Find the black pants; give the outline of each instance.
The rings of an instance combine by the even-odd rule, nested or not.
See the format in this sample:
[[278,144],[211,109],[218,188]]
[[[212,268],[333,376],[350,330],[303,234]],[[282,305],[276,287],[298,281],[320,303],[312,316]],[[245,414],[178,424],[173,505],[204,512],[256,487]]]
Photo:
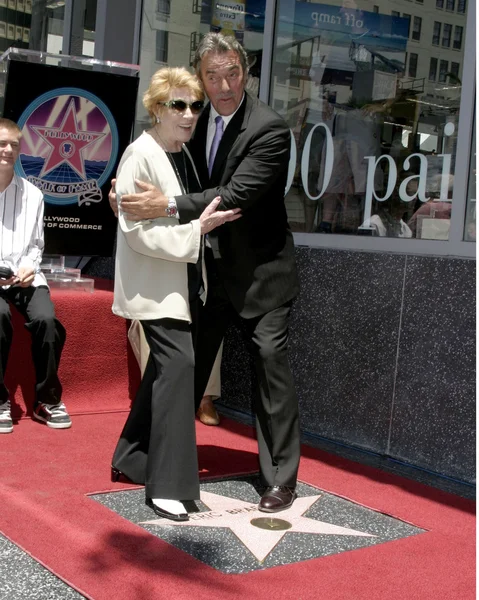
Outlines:
[[194,399],[194,358],[191,327],[187,322],[173,319],[141,320],[150,351],[149,359],[138,392],[114,453],[112,464],[135,483],[144,484],[146,497],[182,500],[199,500],[199,483],[195,428]]
[[196,337],[195,404],[197,409],[204,393],[218,350],[227,328],[233,320],[239,320],[241,327],[245,334],[254,359],[258,385],[254,399],[261,479],[265,485],[282,485],[295,487],[300,456],[300,440],[298,403],[288,359],[287,347],[288,343],[288,328],[291,302],[258,317],[249,319],[239,317],[230,302],[207,249],[205,254],[208,270],[208,296],[206,305],[198,309]]
[[26,288],[15,286],[6,289],[0,288],[0,409],[7,407],[9,394],[4,382],[4,378],[13,335],[13,331],[10,304],[16,307],[26,320],[25,326],[32,335],[32,353],[36,376],[36,403],[42,402],[54,405],[61,403],[62,387],[58,377],[58,370],[60,359],[66,336],[65,329],[55,316],[54,307],[50,297],[49,289],[45,286],[36,287],[30,286]]

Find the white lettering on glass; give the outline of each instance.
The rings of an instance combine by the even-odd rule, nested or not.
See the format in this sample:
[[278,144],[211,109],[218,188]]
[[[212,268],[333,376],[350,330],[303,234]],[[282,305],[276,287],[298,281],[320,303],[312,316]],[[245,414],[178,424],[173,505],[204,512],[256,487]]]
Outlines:
[[[333,165],[334,151],[333,140],[331,132],[326,124],[322,123],[318,123],[312,128],[307,137],[304,147],[301,162],[301,174],[303,189],[310,200],[317,200],[323,195],[329,184],[332,172]],[[326,135],[325,146],[326,156],[322,188],[318,195],[312,196],[308,188],[308,171],[310,156],[311,142],[313,134],[317,127],[323,127]]]
[[[448,194],[451,182],[451,164],[452,158],[451,154],[438,154],[439,157],[443,158],[443,166],[441,175],[441,179],[440,200],[448,200]],[[448,137],[453,135],[455,131],[455,126],[453,122],[447,122],[444,128],[444,135]]]
[[288,173],[285,192],[285,196],[287,195],[291,187],[294,177],[296,167],[297,153],[296,142],[292,131],[290,128],[291,143],[290,158],[288,168]]
[[[426,186],[428,163],[427,159],[423,154],[415,153],[406,158],[403,164],[404,170],[409,170],[410,166],[410,159],[417,157],[420,161],[420,170],[419,175],[413,175],[408,177],[403,180],[399,188],[399,198],[405,202],[409,202],[413,200],[418,196],[422,202],[427,202],[426,191]],[[407,185],[417,179],[418,181],[417,190],[413,195],[409,195],[407,191]]]
[[[368,223],[371,217],[372,203],[373,196],[378,201],[383,201],[389,198],[393,191],[397,180],[397,168],[394,159],[388,155],[382,155],[376,159],[376,156],[365,156],[364,159],[368,161],[367,181],[366,185],[365,204],[363,223]],[[384,197],[378,197],[374,188],[374,177],[377,166],[385,158],[389,163],[389,172],[387,189]],[[370,226],[360,226],[359,229],[368,229]]]
[[451,179],[450,175],[451,169],[451,154],[440,154],[439,157],[443,158],[443,167],[441,177],[440,200],[448,200],[448,193]]
[[[301,180],[304,192],[310,200],[315,201],[323,196],[330,182],[334,161],[334,147],[332,134],[328,126],[324,123],[317,123],[310,131],[305,142],[301,157]],[[392,194],[397,183],[398,170],[394,158],[389,155],[382,155],[377,158],[373,156],[365,156],[364,160],[368,161],[363,224],[359,229],[369,229],[368,222],[371,216],[373,198],[380,202],[387,200]],[[400,199],[405,202],[410,202],[418,198],[422,202],[427,202],[428,158],[423,154],[415,153],[405,158],[402,168],[405,172],[411,168],[411,159],[419,158],[419,174],[414,174],[405,178],[400,184],[398,192]],[[326,138],[323,150],[325,154],[323,178],[321,190],[316,196],[312,195],[308,187],[308,181],[311,145],[313,135],[318,126],[324,129]],[[451,170],[452,154],[440,154],[436,156],[443,159],[441,178],[440,199],[447,202],[451,181]],[[383,159],[389,162],[389,171],[387,188],[383,197],[379,197],[376,192],[374,183],[376,170]],[[297,159],[297,150],[296,141],[293,133],[290,128],[291,144],[291,149],[285,195],[289,192],[295,175]],[[444,131],[449,137],[454,131],[453,123],[448,123]],[[408,192],[409,184],[417,179],[417,186],[411,186]],[[415,189],[413,194],[408,193]]]

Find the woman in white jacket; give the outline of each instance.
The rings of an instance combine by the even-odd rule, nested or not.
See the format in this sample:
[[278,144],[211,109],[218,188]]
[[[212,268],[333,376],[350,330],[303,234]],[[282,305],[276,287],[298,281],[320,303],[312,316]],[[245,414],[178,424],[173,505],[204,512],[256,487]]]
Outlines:
[[146,503],[161,517],[176,520],[188,520],[183,501],[199,499],[199,486],[194,417],[194,357],[191,330],[193,304],[206,296],[206,279],[202,258],[203,235],[225,222],[238,218],[237,211],[216,211],[220,198],[215,199],[198,219],[180,226],[174,206],[163,217],[146,221],[129,221],[121,209],[121,196],[139,191],[135,179],[151,183],[168,197],[201,190],[196,170],[184,143],[190,139],[203,106],[204,93],[196,78],[183,68],[163,68],[154,74],[143,99],[144,105],[152,119],[152,128],[145,132],[126,149],[118,168],[116,188],[118,204],[118,231],[113,312],[127,319],[136,319],[141,322],[150,350],[149,358],[141,384],[113,456],[111,477],[115,480],[124,475],[133,482],[145,484]]

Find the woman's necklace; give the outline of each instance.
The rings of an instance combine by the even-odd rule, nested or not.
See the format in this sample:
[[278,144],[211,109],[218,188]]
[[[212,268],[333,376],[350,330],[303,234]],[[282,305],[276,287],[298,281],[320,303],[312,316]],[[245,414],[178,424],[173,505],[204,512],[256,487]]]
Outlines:
[[161,148],[163,149],[167,156],[174,170],[183,194],[189,193],[188,175],[186,161],[185,152],[182,146],[180,152],[176,152],[175,155],[181,154],[183,166],[184,179],[181,175],[177,163],[171,152],[167,150],[166,145],[158,133],[156,127],[153,127],[153,131]]

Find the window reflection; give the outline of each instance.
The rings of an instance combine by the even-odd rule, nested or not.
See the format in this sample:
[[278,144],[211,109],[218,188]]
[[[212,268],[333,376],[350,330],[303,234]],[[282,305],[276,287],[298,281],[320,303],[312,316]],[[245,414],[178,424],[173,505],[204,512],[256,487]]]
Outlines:
[[[177,66],[192,67],[195,51],[203,35],[210,31],[215,31],[234,36],[242,43],[247,51],[250,62],[249,78],[246,87],[254,96],[259,94],[260,72],[264,40],[265,0],[238,0],[234,2],[217,2],[213,0],[144,0],[142,14],[140,90],[138,97],[135,131],[135,138],[144,129],[149,128],[149,118],[142,104],[141,97],[155,71],[166,64],[172,67]],[[295,85],[295,81],[291,80],[290,85]]]
[[[16,6],[12,6],[12,10],[4,11],[1,7],[7,5],[0,0],[0,21],[6,20],[7,24],[7,40],[2,39],[2,30],[0,25],[0,50],[3,51],[12,46],[31,50],[44,51],[55,54],[61,54],[63,49],[65,9],[66,4],[65,0],[16,0]],[[94,38],[97,0],[75,0],[74,18],[71,31],[71,47],[70,54],[78,56],[94,56]],[[12,27],[12,35],[8,34],[8,27]]]
[[271,104],[289,123],[297,146],[297,162],[292,185],[287,194],[287,206],[293,231],[448,240],[450,221],[462,72],[462,36],[467,16],[459,11],[451,15],[433,3],[416,3],[410,6],[411,14],[405,15],[393,10],[398,4],[392,0],[378,1],[373,10],[365,10],[369,3],[351,0],[331,1],[327,4],[279,0],[271,88]]
[[471,152],[469,172],[466,214],[465,231],[464,237],[465,241],[476,241],[476,193],[477,189],[476,166],[476,119],[474,118]]

